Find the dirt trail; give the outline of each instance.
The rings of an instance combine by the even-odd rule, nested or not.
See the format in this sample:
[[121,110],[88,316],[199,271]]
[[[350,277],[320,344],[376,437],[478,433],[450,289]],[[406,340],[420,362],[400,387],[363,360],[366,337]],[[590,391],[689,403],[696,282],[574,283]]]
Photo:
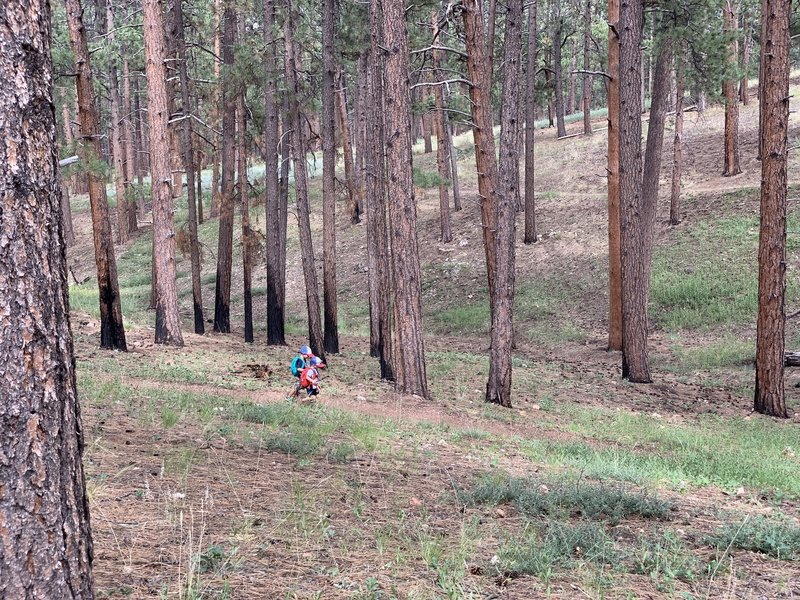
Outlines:
[[[580,440],[599,447],[607,445],[596,440],[570,433],[537,427],[528,422],[507,423],[450,411],[438,404],[393,393],[386,394],[386,401],[371,401],[362,396],[350,397],[325,394],[323,382],[323,392],[314,402],[322,406],[351,412],[373,418],[416,424],[422,423],[448,427],[457,431],[481,431],[498,436],[551,440],[555,442]],[[128,383],[135,389],[165,389],[224,397],[234,400],[247,400],[255,404],[278,404],[287,402],[286,394],[270,390],[230,390],[207,384],[182,384],[134,378],[128,378]],[[526,418],[539,410],[534,408],[529,410],[517,410],[515,415]],[[109,377],[97,376],[100,380],[115,381]]]

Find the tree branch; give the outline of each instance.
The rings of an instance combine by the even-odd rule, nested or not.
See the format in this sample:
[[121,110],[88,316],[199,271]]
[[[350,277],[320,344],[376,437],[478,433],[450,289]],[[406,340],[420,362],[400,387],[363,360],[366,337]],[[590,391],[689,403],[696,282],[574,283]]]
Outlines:
[[474,84],[470,81],[466,79],[460,78],[456,78],[437,82],[420,82],[409,87],[412,89],[419,87],[427,87],[443,85],[448,85],[454,83],[462,83],[474,88]]
[[466,53],[457,49],[452,48],[444,46],[435,45],[431,45],[426,48],[411,51],[410,54],[414,55],[415,54],[425,53],[432,50],[439,50],[454,53],[464,58],[468,57]]

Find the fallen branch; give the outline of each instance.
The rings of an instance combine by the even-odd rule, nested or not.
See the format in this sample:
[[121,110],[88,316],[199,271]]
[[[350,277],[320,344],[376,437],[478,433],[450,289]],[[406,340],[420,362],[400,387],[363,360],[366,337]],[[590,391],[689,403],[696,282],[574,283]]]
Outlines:
[[585,135],[585,133],[584,132],[580,132],[578,133],[572,134],[564,136],[558,137],[557,136],[557,140],[563,140],[579,136]]

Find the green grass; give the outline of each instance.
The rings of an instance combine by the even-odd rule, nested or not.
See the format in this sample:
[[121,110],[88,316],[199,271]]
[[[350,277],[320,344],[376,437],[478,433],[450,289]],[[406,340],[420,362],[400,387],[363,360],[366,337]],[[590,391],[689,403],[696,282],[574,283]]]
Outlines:
[[670,593],[674,592],[674,584],[676,580],[692,582],[698,578],[702,571],[701,561],[688,549],[674,532],[668,530],[661,533],[656,533],[651,537],[642,536],[639,540],[639,546],[634,551],[632,557],[632,572],[649,576],[659,591]]
[[737,548],[765,554],[781,560],[800,561],[800,527],[787,518],[778,517],[748,516],[743,519],[726,523],[707,539],[709,543],[724,551],[730,548]]
[[528,518],[545,515],[553,517],[581,517],[595,520],[604,519],[614,523],[631,516],[646,518],[666,518],[673,504],[646,491],[637,491],[621,485],[567,479],[544,482],[540,480],[513,477],[501,472],[487,475],[478,480],[473,488],[460,494],[460,500],[468,505],[496,505],[510,503]]
[[800,496],[800,479],[797,475],[800,462],[785,455],[785,448],[796,446],[797,433],[791,424],[780,425],[761,419],[702,417],[690,423],[667,422],[649,415],[595,408],[588,409],[566,406],[555,409],[570,416],[567,430],[580,436],[609,444],[596,446],[582,441],[556,442],[537,440],[520,440],[520,451],[533,460],[572,466],[595,478],[608,478],[636,483],[668,483],[679,488],[688,485],[700,486],[715,485],[729,490],[743,486],[767,493],[784,494],[794,497]]
[[753,364],[755,351],[755,342],[751,340],[745,340],[731,336],[726,336],[721,339],[708,345],[688,348],[677,346],[671,348],[675,357],[662,367],[678,372],[692,372],[698,370],[716,370],[724,368],[736,368],[749,367]]
[[575,568],[579,563],[612,564],[620,558],[612,540],[600,524],[588,522],[573,524],[549,520],[542,523],[527,523],[523,535],[507,542],[498,553],[499,561],[498,570],[512,577],[524,574],[536,576],[547,582],[551,579],[557,570],[570,567]]
[[[724,325],[748,324],[754,322],[757,309],[757,264],[758,222],[755,217],[732,216],[709,221],[703,221],[690,228],[672,231],[670,243],[656,247],[653,259],[651,285],[651,317],[669,332],[687,329],[704,329]],[[798,301],[798,288],[790,278],[787,290],[787,301]],[[742,190],[721,199],[721,203],[746,195],[757,194],[757,190]],[[789,215],[788,230],[797,230],[800,222],[797,216]],[[791,248],[797,246],[797,237],[790,236],[787,246]]]

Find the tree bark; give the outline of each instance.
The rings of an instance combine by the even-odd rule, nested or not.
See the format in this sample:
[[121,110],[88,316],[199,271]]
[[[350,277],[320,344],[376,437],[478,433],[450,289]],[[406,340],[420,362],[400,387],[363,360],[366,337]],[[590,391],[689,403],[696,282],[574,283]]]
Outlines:
[[[70,247],[75,244],[75,239],[68,185],[65,179],[60,174],[61,204],[61,213],[66,247]],[[62,116],[64,124],[64,146],[71,149],[73,145],[73,137],[71,120],[66,95],[62,90]]]
[[566,136],[565,121],[565,109],[563,87],[562,52],[564,22],[561,13],[561,9],[557,2],[552,4],[553,16],[553,70],[557,134],[558,138]]
[[788,418],[784,386],[786,249],[787,148],[789,106],[790,28],[791,5],[789,1],[764,0],[761,17],[763,24],[762,50],[763,54],[760,105],[764,128],[762,161],[761,212],[759,247],[759,303],[756,347],[754,408],[757,412],[783,418]]
[[353,127],[354,133],[353,147],[355,152],[354,163],[354,173],[355,195],[360,217],[365,213],[365,188],[366,184],[365,161],[365,155],[367,151],[366,132],[366,96],[368,84],[366,80],[369,76],[368,61],[368,49],[360,54],[356,67],[356,89],[354,105]]
[[608,41],[608,69],[610,77],[608,84],[608,147],[607,170],[608,174],[607,185],[608,200],[609,308],[609,320],[608,351],[622,351],[622,310],[620,205],[620,50],[619,43],[620,0],[608,0],[608,20],[609,24]]
[[[448,187],[450,155],[447,145],[447,132],[449,125],[449,120],[444,109],[443,89],[441,85],[435,85],[434,90],[435,105],[436,109],[435,116],[437,143],[437,164],[440,181],[438,186],[440,206],[440,239],[444,244],[452,241]],[[434,74],[437,82],[442,78],[441,71],[441,51],[433,50],[432,55]],[[433,42],[435,43],[439,36],[438,19],[438,13],[434,10],[431,17]]]
[[[465,0],[463,9],[465,45],[467,56],[467,73],[472,84],[470,92],[479,194],[481,198],[482,222],[492,323],[489,377],[486,390],[486,401],[511,407],[510,389],[510,359],[506,365],[499,364],[497,360],[511,350],[511,339],[506,339],[506,335],[511,329],[511,304],[508,304],[508,294],[513,305],[513,224],[511,230],[512,238],[508,238],[507,211],[516,212],[510,205],[512,198],[505,197],[506,190],[500,186],[492,128],[490,84],[488,74],[480,13],[475,0]],[[516,111],[510,112],[504,101],[502,118],[515,119]],[[506,128],[503,146],[505,153],[513,128]],[[508,157],[504,154],[504,184],[509,173]],[[507,75],[517,72],[518,66],[507,65]],[[507,324],[499,323],[503,318],[507,319]],[[511,39],[515,38],[512,27]],[[513,100],[511,93],[508,101]]]
[[279,121],[279,103],[277,85],[278,72],[276,44],[278,40],[275,28],[277,21],[277,11],[276,0],[264,0],[265,86],[264,97],[265,113],[264,143],[266,211],[267,330],[267,345],[285,345],[284,317],[285,297],[281,292],[282,288],[281,283],[285,276],[284,272],[285,262],[281,262],[281,232],[286,230],[280,226],[285,217],[281,212],[282,205],[278,179]]
[[361,208],[360,203],[359,186],[357,180],[357,174],[358,170],[354,165],[351,131],[347,113],[346,88],[346,78],[344,72],[337,67],[338,92],[336,94],[336,102],[342,141],[343,155],[348,202],[348,211],[350,215],[350,222],[354,225],[359,223]]
[[[223,52],[223,0],[214,0],[214,80],[216,84],[213,94],[212,107],[212,118],[217,129],[222,126],[220,116],[220,112],[223,106],[224,95],[223,88],[223,81],[221,77],[221,66],[224,61]],[[216,145],[212,151],[212,179],[211,202],[209,212],[211,219],[220,216],[221,195],[220,184],[220,170],[221,146],[225,145],[219,134],[213,134]],[[269,20],[265,24],[265,32],[268,28]]]
[[[230,333],[230,307],[233,233],[234,219],[235,141],[235,90],[226,89],[232,87],[225,82],[222,94],[223,104],[222,127],[222,176],[219,215],[219,231],[217,261],[215,298],[214,332]],[[234,46],[237,27],[237,17],[234,7],[226,6],[223,13],[224,25],[222,44],[222,56],[223,62],[229,70],[225,77],[230,77],[230,71],[234,64]]]
[[153,258],[156,284],[155,307],[156,312],[155,343],[176,346],[184,346],[177,300],[173,208],[170,177],[170,156],[168,146],[168,119],[166,77],[164,46],[164,25],[160,0],[143,0],[144,34],[146,70],[148,85],[148,120],[152,143],[151,167],[153,216]]
[[[739,111],[736,84],[736,79],[726,79],[723,83],[723,95],[725,99],[724,159],[723,176],[733,176],[741,173],[739,153]],[[734,0],[725,0],[723,8],[723,27],[725,31],[732,35],[738,30]],[[728,49],[728,58],[734,65],[738,60],[738,42],[733,36]]]
[[390,251],[387,232],[386,191],[385,129],[384,123],[385,109],[384,79],[385,65],[382,57],[383,33],[380,2],[370,4],[370,38],[368,104],[368,119],[371,135],[366,157],[367,169],[367,230],[370,307],[371,324],[377,327],[377,334],[370,337],[377,339],[377,353],[382,380],[394,381],[395,376],[391,318],[391,306],[392,284]]
[[641,110],[641,73],[643,9],[641,0],[622,0],[620,7],[619,31],[620,39],[620,197],[622,308],[622,376],[633,383],[646,383],[651,381],[647,358],[647,276],[645,247],[647,243],[647,215],[642,189]]
[[252,296],[252,272],[253,252],[255,244],[250,225],[249,204],[248,200],[249,184],[247,174],[246,124],[247,116],[244,93],[242,89],[237,98],[237,121],[238,159],[238,188],[241,217],[242,237],[243,290],[244,332],[244,341],[250,343],[254,342]]
[[[62,225],[61,202],[52,83],[50,4],[41,0],[9,0],[0,6],[0,78],[0,119],[4,140],[0,147],[0,276],[3,289],[0,298],[0,359],[4,368],[0,383],[0,453],[4,465],[0,473],[0,543],[0,597],[24,600],[38,598],[91,600],[93,551],[88,502],[81,458],[84,442],[76,386],[75,363],[70,322],[66,260]],[[80,11],[72,14],[71,26],[80,23]]]
[[[123,124],[121,116],[124,112],[122,104],[122,98],[119,91],[118,70],[115,57],[111,57],[108,69],[110,94],[110,140],[112,148],[116,202],[117,226],[117,239],[120,244],[127,243],[129,230],[128,201],[125,168],[125,153],[123,143]],[[113,47],[115,42],[113,6],[110,0],[106,4],[105,25],[108,43]]]
[[491,343],[489,376],[485,401],[511,407],[513,328],[513,313],[515,278],[515,238],[516,196],[519,184],[517,167],[519,163],[517,147],[519,132],[519,110],[521,59],[521,42],[523,11],[523,0],[508,0],[507,7],[504,55],[504,73],[502,93],[499,178],[500,190],[495,202],[496,244],[496,277],[491,325]]
[[[654,69],[652,73],[653,83],[642,182],[642,232],[644,260],[644,278],[643,287],[645,298],[645,309],[649,300],[650,270],[658,200],[659,184],[663,150],[663,142],[667,108],[670,95],[670,79],[672,62],[670,42],[665,40],[658,49]],[[661,24],[666,25],[662,19]]]
[[136,158],[137,192],[136,198],[137,214],[137,218],[142,218],[145,212],[143,186],[144,175],[146,170],[144,165],[149,164],[149,156],[144,152],[143,130],[143,122],[142,113],[140,105],[139,93],[138,74],[133,80],[133,98],[135,119],[134,124],[135,128],[134,133],[136,145],[134,154]]
[[[379,60],[375,56],[372,47],[379,44],[372,41],[378,34],[374,30],[375,13],[377,9],[370,4],[370,48],[368,53],[362,55],[363,59],[359,63],[359,103],[358,114],[360,142],[363,156],[362,177],[364,188],[364,216],[366,221],[367,241],[367,281],[369,296],[369,354],[374,358],[381,358],[380,326],[378,304],[378,296],[379,292],[377,263],[378,257],[377,233],[375,223],[377,212],[378,176],[377,172],[380,166],[377,156],[375,139],[379,134],[378,120],[379,114],[375,107],[379,97],[375,91],[374,76]],[[374,100],[367,102],[367,97]],[[383,147],[382,140],[379,147]]]
[[749,15],[749,11],[745,5],[745,13],[743,17],[742,36],[743,41],[742,64],[742,76],[739,87],[739,94],[740,100],[745,107],[749,104],[749,67],[751,58],[752,42],[751,25]]
[[531,0],[529,11],[528,44],[528,57],[526,77],[527,81],[527,90],[525,102],[526,111],[525,116],[525,199],[524,244],[534,244],[538,239],[536,229],[535,210],[535,161],[534,157],[535,139],[535,120],[536,104],[535,91],[537,40],[536,36],[537,22],[537,0]]
[[685,92],[684,62],[682,56],[682,52],[678,51],[675,55],[676,90],[675,109],[675,130],[673,146],[673,165],[671,189],[670,214],[670,225],[677,225],[681,222],[680,213],[681,176],[682,168],[682,144],[684,117],[683,112],[683,99]]
[[[181,140],[183,164],[187,180],[188,212],[187,220],[190,240],[190,251],[193,303],[194,330],[195,334],[204,334],[205,328],[202,301],[201,270],[197,225],[197,213],[198,199],[202,203],[202,195],[195,195],[195,159],[192,132],[192,123],[190,107],[188,71],[182,5],[182,0],[174,0],[174,19],[176,30],[176,48],[178,61],[183,119]],[[197,178],[199,183],[202,177],[201,169],[197,168]]]
[[122,126],[124,138],[125,160],[125,168],[124,172],[125,182],[125,188],[127,192],[127,225],[129,234],[133,234],[138,230],[137,209],[135,202],[136,195],[133,184],[136,163],[135,152],[135,146],[133,134],[133,127],[131,121],[133,110],[131,98],[130,73],[128,61],[124,59],[123,64],[123,113]]
[[384,45],[387,50],[386,63],[386,144],[389,169],[388,194],[392,200],[389,204],[389,227],[394,285],[395,376],[396,388],[399,392],[429,398],[426,371],[421,299],[421,277],[416,228],[416,210],[412,172],[411,107],[409,89],[409,49],[404,0],[383,0]]
[[321,130],[323,153],[323,179],[322,183],[323,207],[323,261],[324,349],[326,353],[339,353],[339,343],[337,309],[336,255],[336,208],[335,175],[336,153],[335,130],[336,63],[334,54],[336,6],[334,0],[323,0],[322,63],[322,97]]
[[284,28],[286,82],[290,95],[289,104],[290,108],[288,112],[291,117],[292,159],[295,184],[296,202],[303,271],[306,290],[308,321],[309,344],[315,355],[324,358],[324,346],[317,279],[310,223],[307,175],[307,156],[304,131],[299,102],[299,86],[297,74],[300,69],[294,40],[293,23],[295,16],[292,12],[291,0],[286,0],[286,10]]
[[565,109],[565,114],[573,114],[576,110],[576,99],[577,95],[576,82],[577,56],[577,45],[574,38],[570,41],[570,52],[567,101]]
[[592,77],[588,72],[590,69],[590,52],[591,28],[592,0],[586,0],[584,15],[583,63],[582,98],[582,104],[584,128],[584,135],[592,135],[591,112],[592,86]]
[[[105,181],[90,170],[89,175],[89,191],[100,306],[101,328],[101,347],[127,351],[121,308],[116,263],[112,240]],[[66,0],[67,17],[71,48],[75,58],[76,86],[81,126],[79,150],[84,164],[91,166],[101,155],[97,105],[95,100],[89,52],[83,20],[83,11],[80,0]]]

